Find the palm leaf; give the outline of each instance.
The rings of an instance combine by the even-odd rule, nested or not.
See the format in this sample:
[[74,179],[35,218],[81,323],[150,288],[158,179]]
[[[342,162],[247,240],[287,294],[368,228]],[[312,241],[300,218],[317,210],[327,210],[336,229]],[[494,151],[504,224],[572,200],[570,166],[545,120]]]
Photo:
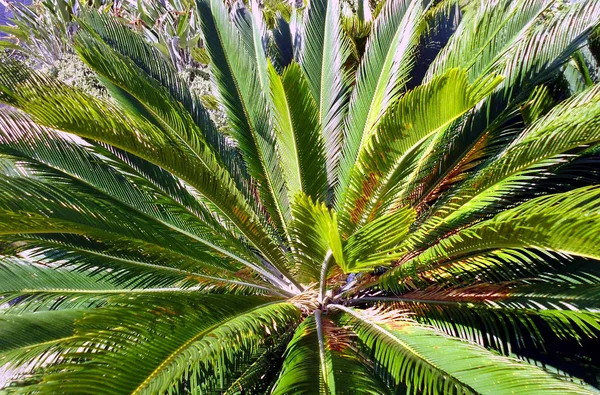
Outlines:
[[220,98],[224,105],[236,140],[247,164],[250,175],[257,180],[265,208],[269,211],[272,220],[285,234],[290,217],[289,206],[284,181],[275,149],[274,134],[268,118],[268,107],[269,91],[263,91],[259,74],[268,70],[261,71],[244,55],[248,53],[238,30],[232,27],[224,6],[220,1],[199,1],[198,5],[206,46],[211,59],[211,69],[220,93]]
[[[555,107],[552,111],[532,125],[496,156],[489,161],[489,165],[485,167],[454,192],[454,197],[446,203],[446,207],[452,207],[452,212],[447,208],[440,208],[437,214],[441,217],[448,213],[440,224],[445,228],[463,225],[474,218],[474,212],[479,216],[484,212],[492,213],[508,203],[513,204],[517,201],[513,196],[530,187],[532,183],[537,183],[562,164],[577,150],[583,150],[590,144],[597,143],[600,139],[600,134],[596,134],[598,129],[597,119],[600,112],[598,88],[594,87]],[[461,208],[468,202],[469,208]]]
[[[185,147],[162,132],[153,125],[138,118],[132,118],[113,105],[88,96],[81,92],[45,78],[11,64],[3,64],[1,99],[12,105],[27,109],[30,114],[34,115],[38,122],[70,132],[82,137],[91,138],[117,147],[133,153],[151,162],[169,170],[198,189],[203,195],[221,209],[227,217],[240,219],[233,221],[243,234],[256,242],[258,248],[265,251],[266,256],[272,264],[284,271],[282,264],[287,261],[264,228],[250,220],[256,217],[226,171],[220,169],[208,151],[206,164],[216,172],[197,166],[196,156],[191,156]],[[20,82],[18,91],[14,89],[15,80]],[[112,118],[106,118],[104,114],[112,114]],[[192,168],[196,170],[192,173],[188,170]],[[44,97],[43,102],[36,98]],[[68,102],[70,106],[63,106]]]
[[[400,284],[396,281],[410,273],[416,274],[416,270],[427,267],[439,266],[446,263],[457,264],[472,257],[483,255],[492,251],[501,255],[504,249],[526,248],[553,251],[571,255],[598,259],[598,241],[591,230],[598,219],[595,212],[597,203],[595,198],[599,192],[595,186],[580,188],[568,192],[545,196],[531,200],[513,209],[505,211],[491,219],[462,230],[444,239],[402,265],[385,274],[382,278],[383,286],[396,289],[406,287],[406,283]],[[393,255],[387,258],[394,259]]]
[[[288,304],[273,304],[259,298],[172,293],[161,295],[140,295],[134,298],[124,299],[115,298],[109,306],[87,315],[79,324],[74,341],[69,344],[73,351],[65,355],[65,361],[50,370],[44,375],[42,384],[36,389],[50,393],[59,388],[77,392],[93,384],[98,374],[109,374],[112,378],[111,383],[104,387],[103,393],[153,393],[176,389],[180,382],[187,378],[193,388],[202,389],[220,388],[231,374],[242,355],[248,355],[265,341],[264,332],[268,331],[274,334],[294,324],[298,317],[296,308]],[[136,373],[126,372],[119,367],[126,360],[136,364]],[[76,362],[82,358],[87,359],[87,371],[83,375]],[[77,350],[79,344],[86,344],[87,348]],[[67,378],[73,375],[79,379],[73,381]],[[109,330],[120,326],[120,331]],[[186,319],[180,316],[187,312]],[[136,311],[135,316],[130,315],[132,311]],[[194,311],[193,318],[189,311]]]
[[291,233],[293,237],[293,250],[298,276],[307,282],[318,281],[322,278],[326,278],[329,271],[330,260],[326,258],[329,254],[334,258],[334,262],[346,273],[349,269],[344,258],[342,241],[338,232],[336,214],[327,208],[324,203],[315,202],[308,196],[304,194],[298,194],[292,207],[294,220],[291,227]]
[[524,0],[512,1],[503,0],[487,3],[473,3],[463,8],[463,19],[447,44],[438,55],[430,67],[425,78],[429,80],[437,75],[441,75],[451,68],[459,68],[468,70],[468,75],[471,82],[478,78],[489,64],[493,62],[496,57],[512,45],[520,38],[521,34],[535,24],[537,18],[546,10],[550,2],[545,0]]
[[371,259],[372,256],[378,256],[396,250],[397,246],[403,242],[407,235],[415,219],[415,212],[411,209],[406,207],[397,210],[394,212],[380,217],[361,228],[348,239],[345,248],[346,259],[348,260],[350,267],[353,271],[363,271],[375,269],[376,267],[387,262],[375,259]]
[[399,297],[369,297],[357,299],[357,303],[377,303],[397,309],[412,311],[414,319],[424,324],[431,325],[446,334],[499,350],[506,354],[523,351],[536,346],[546,351],[553,342],[568,339],[580,340],[587,337],[596,338],[600,327],[600,317],[596,308],[597,298],[597,285],[544,284],[524,285],[507,283],[494,285],[487,284],[445,289],[432,288],[406,293]]
[[348,394],[352,393],[367,394],[377,393],[384,394],[388,392],[380,381],[373,375],[368,366],[364,365],[352,350],[348,335],[344,329],[336,327],[329,319],[318,312],[314,317],[306,319],[297,330],[286,351],[286,357],[282,372],[272,392],[274,394],[286,394],[290,393],[299,394]]
[[[49,363],[53,363],[60,359],[61,343],[69,340],[73,335],[76,322],[83,317],[85,310],[78,309],[59,311],[45,311],[29,313],[0,315],[2,340],[0,356],[0,363],[4,370],[3,375],[18,380],[25,377],[36,369]],[[5,387],[3,382],[0,388]]]
[[291,63],[284,71],[280,78],[271,68],[271,94],[274,105],[273,110],[281,158],[290,200],[292,200],[300,190],[317,200],[324,201],[327,196],[328,189],[325,148],[318,117],[318,109],[310,93],[307,81],[297,63]]
[[[500,83],[500,79],[487,79],[476,84],[468,84],[465,72],[453,68],[445,74],[409,92],[391,106],[382,120],[359,154],[358,161],[352,173],[348,189],[345,195],[346,206],[340,215],[345,229],[350,231],[363,222],[367,213],[371,220],[376,213],[384,212],[383,202],[388,201],[402,185],[402,175],[406,175],[411,168],[410,157],[427,138],[440,133],[454,121],[471,109]],[[382,151],[390,154],[381,155]]]
[[[527,98],[539,83],[547,81],[569,58],[576,49],[588,36],[591,28],[595,26],[600,9],[596,2],[582,2],[574,6],[550,14],[542,13],[531,22],[511,41],[506,49],[497,54],[479,76],[494,74],[504,76],[504,81],[483,107],[455,128],[448,130],[438,138],[432,141],[426,152],[427,159],[414,171],[410,178],[410,183],[402,197],[408,197],[417,204],[425,206],[442,192],[461,180],[484,159],[492,157],[504,143],[514,137],[519,128],[513,128],[516,105]],[[547,26],[542,29],[538,26]]]
[[365,54],[357,72],[356,84],[350,100],[344,135],[344,143],[340,161],[339,182],[336,192],[338,207],[344,207],[343,193],[349,184],[351,172],[356,163],[359,152],[373,132],[376,124],[387,109],[398,97],[402,88],[407,81],[413,64],[414,47],[417,43],[420,32],[423,10],[421,3],[402,0],[387,1],[384,8],[375,21],[372,32],[367,42]]
[[[381,317],[368,314],[342,306],[334,307],[341,315],[334,320],[339,324],[350,326],[374,358],[396,382],[404,382],[410,387],[427,394],[434,393],[456,394],[460,393],[503,394],[512,394],[517,387],[522,391],[531,392],[581,394],[592,394],[596,392],[574,382],[564,380],[540,368],[518,360],[498,355],[479,346],[450,337],[429,328],[420,326],[408,321],[395,320],[393,324]],[[409,374],[415,371],[419,374]]]
[[341,25],[340,5],[338,0],[314,0],[309,3],[303,23],[302,42],[300,57],[300,64],[304,73],[318,109],[319,118],[325,143],[327,162],[327,172],[329,183],[333,184],[336,180],[338,156],[341,150],[343,121],[346,111],[348,96],[347,74],[343,71],[343,66],[350,53],[349,41],[345,35]]

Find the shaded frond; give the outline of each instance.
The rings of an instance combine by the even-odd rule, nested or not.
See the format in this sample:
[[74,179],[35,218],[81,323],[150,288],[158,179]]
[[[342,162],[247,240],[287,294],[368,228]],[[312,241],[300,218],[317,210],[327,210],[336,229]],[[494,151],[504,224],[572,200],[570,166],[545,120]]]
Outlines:
[[[277,331],[285,332],[289,325],[294,325],[298,318],[298,310],[290,304],[270,303],[263,298],[216,295],[211,296],[176,292],[171,294],[153,295],[141,295],[131,298],[114,298],[108,306],[88,314],[79,322],[75,337],[69,344],[73,351],[65,356],[64,362],[47,369],[40,383],[26,389],[52,393],[58,389],[78,392],[92,384],[98,375],[110,375],[112,382],[101,390],[107,393],[153,393],[176,389],[182,380],[188,380],[193,388],[217,389],[221,387],[235,369],[236,364],[241,363],[240,356],[249,355],[266,341],[265,333],[271,333],[275,338]],[[122,370],[119,366],[127,360],[136,367],[135,372]],[[86,374],[82,374],[77,362],[82,359],[86,360]]]
[[[335,309],[341,313],[335,320],[336,324],[349,326],[357,335],[366,348],[380,365],[397,382],[403,382],[413,390],[428,394],[441,393],[450,394],[475,393],[512,394],[518,387],[519,391],[552,394],[594,394],[594,391],[574,382],[564,380],[540,368],[515,359],[498,355],[479,346],[450,337],[427,327],[423,327],[409,321],[398,321],[382,320],[360,311],[337,305]],[[410,374],[416,371],[420,374]]]
[[362,362],[353,349],[351,336],[345,329],[337,327],[327,316],[321,315],[319,310],[313,317],[308,318],[299,326],[286,351],[286,356],[282,372],[272,392],[274,394],[337,394],[371,394],[375,393],[382,394],[388,393],[387,389],[373,374],[372,370]]

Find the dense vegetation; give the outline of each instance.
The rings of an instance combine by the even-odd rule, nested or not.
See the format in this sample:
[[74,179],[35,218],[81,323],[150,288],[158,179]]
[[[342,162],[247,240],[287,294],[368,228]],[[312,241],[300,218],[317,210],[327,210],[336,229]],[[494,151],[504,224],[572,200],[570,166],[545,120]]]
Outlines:
[[[18,54],[0,61],[0,131],[0,372],[5,393],[154,394],[158,393],[389,394],[594,394],[599,374],[597,337],[600,332],[600,89],[598,78],[600,1],[558,2],[547,0],[441,1],[399,0],[341,5],[337,0],[313,0],[305,7],[199,0],[186,11],[185,36],[196,40],[170,52],[144,29],[123,22],[114,7],[83,7],[53,34],[66,52],[75,51],[105,90],[96,95],[33,67],[31,58],[45,58],[29,35],[3,45]],[[207,63],[216,99],[192,92],[181,71],[189,66],[202,71]],[[207,106],[224,110],[225,124],[217,126]],[[7,28],[17,36],[29,25]]]

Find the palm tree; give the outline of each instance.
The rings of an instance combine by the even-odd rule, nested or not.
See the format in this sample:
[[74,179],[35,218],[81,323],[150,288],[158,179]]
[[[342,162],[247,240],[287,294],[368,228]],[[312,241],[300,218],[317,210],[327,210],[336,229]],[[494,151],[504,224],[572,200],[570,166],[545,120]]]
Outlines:
[[[455,2],[387,0],[374,17],[364,47],[358,52],[343,26],[338,0],[316,0],[267,32],[259,6],[227,8],[220,0],[198,0],[197,9],[220,102],[228,116],[228,129],[218,132],[200,102],[178,78],[173,65],[155,48],[107,14],[83,11],[74,46],[113,96],[110,100],[99,99],[11,61],[0,62],[0,101],[13,108],[0,113],[0,292],[2,296],[0,355],[5,392],[58,394],[256,393],[589,394],[598,392],[575,376],[594,372],[593,350],[582,347],[600,332],[600,173],[600,87],[590,82],[576,93],[563,89],[563,74],[600,20],[600,1],[586,0],[555,7],[553,0],[505,0],[461,2],[458,15]],[[455,31],[432,61],[422,54],[436,26]],[[460,24],[438,22],[461,15]]]

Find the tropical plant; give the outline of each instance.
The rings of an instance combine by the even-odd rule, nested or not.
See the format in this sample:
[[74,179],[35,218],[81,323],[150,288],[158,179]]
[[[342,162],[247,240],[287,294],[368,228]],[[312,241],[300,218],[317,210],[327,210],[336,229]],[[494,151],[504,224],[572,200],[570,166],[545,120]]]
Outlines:
[[461,22],[432,62],[424,67],[418,50],[429,34],[430,18],[455,17],[455,2],[386,1],[373,20],[357,66],[349,60],[353,48],[344,28],[338,0],[312,0],[304,13],[267,31],[259,7],[229,9],[219,0],[198,0],[197,9],[213,78],[228,119],[228,135],[219,133],[199,100],[179,78],[175,67],[153,45],[109,15],[86,9],[80,16],[74,47],[110,92],[112,99],[97,98],[10,60],[0,64],[0,101],[14,108],[0,112],[0,292],[2,296],[0,355],[6,393],[256,393],[591,394],[595,366],[590,339],[600,334],[600,170],[600,86],[592,85],[575,94],[556,94],[563,69],[600,21],[600,2],[591,0],[555,7],[553,0],[499,0],[461,4]]
[[199,50],[200,33],[193,0],[147,1],[136,1],[130,0],[113,2],[104,0],[85,1],[73,0],[36,0],[28,4],[17,2],[9,2],[5,4],[13,15],[10,21],[10,26],[0,26],[0,32],[8,33],[11,37],[7,40],[0,41],[0,47],[7,47],[35,62],[43,64],[52,64],[71,52],[71,40],[78,27],[77,19],[82,9],[87,5],[92,6],[101,11],[113,14],[125,25],[130,26],[137,31],[150,43],[155,46],[180,70],[195,65],[191,52]]
[[68,37],[73,33],[74,25],[68,2],[61,0],[57,2],[37,3],[1,0],[1,2],[11,15],[6,24],[0,24],[0,48],[14,52],[29,59],[31,63],[43,64],[51,64],[61,58],[68,50]]

